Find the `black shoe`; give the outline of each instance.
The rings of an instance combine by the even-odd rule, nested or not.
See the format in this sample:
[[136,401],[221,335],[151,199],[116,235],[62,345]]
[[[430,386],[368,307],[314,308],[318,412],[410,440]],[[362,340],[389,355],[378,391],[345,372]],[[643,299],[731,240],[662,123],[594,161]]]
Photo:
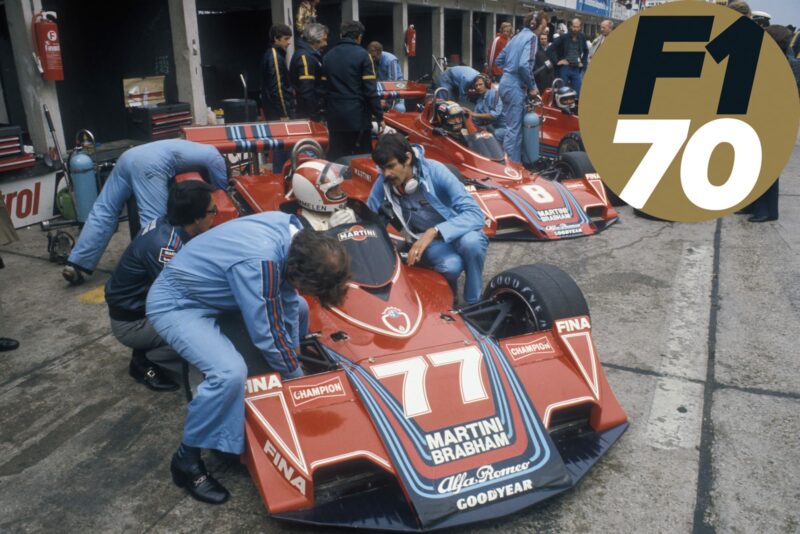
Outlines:
[[63,268],[62,273],[63,278],[67,281],[70,285],[75,286],[82,284],[85,280],[81,272],[72,265],[68,265]]
[[0,352],[7,351],[16,350],[19,346],[19,342],[15,340],[10,338],[0,337]]
[[763,222],[774,221],[778,219],[778,217],[760,216],[752,216],[747,219],[749,221],[747,222],[759,223]]
[[191,465],[187,466],[182,465],[178,460],[176,452],[171,461],[170,469],[174,483],[179,487],[185,488],[192,497],[200,501],[212,504],[221,504],[227,501],[230,496],[228,490],[209,474],[201,460]]
[[141,383],[151,390],[160,392],[177,390],[180,386],[166,376],[158,367],[147,361],[140,365],[132,359],[129,365],[129,373],[132,378]]

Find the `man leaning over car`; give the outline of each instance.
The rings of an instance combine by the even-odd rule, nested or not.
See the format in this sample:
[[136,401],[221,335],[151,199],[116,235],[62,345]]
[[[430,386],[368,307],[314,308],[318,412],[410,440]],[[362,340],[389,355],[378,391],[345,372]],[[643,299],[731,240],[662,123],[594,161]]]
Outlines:
[[372,157],[381,171],[370,193],[368,204],[371,210],[379,212],[384,202],[388,201],[394,214],[401,222],[405,233],[415,241],[408,252],[408,265],[413,266],[418,263],[442,273],[447,279],[456,295],[457,281],[462,270],[466,275],[464,302],[471,304],[479,301],[482,284],[482,274],[489,240],[482,231],[484,219],[481,209],[459,180],[440,162],[424,159],[424,151],[421,146],[413,145],[401,134],[385,134],[379,140]]

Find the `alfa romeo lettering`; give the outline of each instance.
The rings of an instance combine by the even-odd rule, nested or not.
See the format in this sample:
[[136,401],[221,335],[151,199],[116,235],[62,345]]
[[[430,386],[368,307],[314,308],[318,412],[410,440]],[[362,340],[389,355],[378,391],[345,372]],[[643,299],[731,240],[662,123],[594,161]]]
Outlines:
[[496,480],[507,477],[526,470],[530,467],[530,462],[522,462],[522,463],[507,467],[496,469],[491,464],[482,466],[475,470],[474,476],[469,474],[472,472],[464,472],[443,478],[437,487],[438,494],[457,494],[466,489],[474,485],[489,481]]
[[581,95],[581,132],[592,162],[606,183],[624,202],[659,218],[678,221],[700,221],[725,215],[756,200],[778,178],[792,151],[800,112],[795,81],[785,55],[757,24],[733,10],[704,2],[672,2],[649,9],[617,28],[604,42],[603,54],[596,55],[587,73]]

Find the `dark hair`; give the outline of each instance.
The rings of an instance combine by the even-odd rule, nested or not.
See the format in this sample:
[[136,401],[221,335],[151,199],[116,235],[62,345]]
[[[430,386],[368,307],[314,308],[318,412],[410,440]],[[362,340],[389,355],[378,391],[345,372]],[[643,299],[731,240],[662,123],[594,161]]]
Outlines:
[[770,25],[764,31],[769,34],[778,45],[782,53],[788,52],[793,34],[787,27],[780,25]]
[[340,34],[341,38],[347,38],[357,40],[358,37],[363,35],[365,31],[364,25],[359,21],[346,21],[341,24],[340,29]]
[[381,43],[377,41],[373,41],[368,44],[367,48],[368,52],[378,51],[380,53],[384,52],[383,51],[383,47]]
[[549,22],[548,16],[542,11],[530,11],[523,19],[523,27],[529,27],[532,31],[537,29],[541,25],[542,21]]
[[738,12],[744,16],[748,17],[752,17],[752,12],[750,6],[744,1],[737,1],[730,3],[726,6]]
[[195,222],[195,220],[204,218],[211,200],[211,195],[215,188],[208,183],[198,180],[188,180],[181,182],[177,182],[172,185],[169,191],[167,205],[167,218],[170,224],[177,226],[184,226]]
[[274,43],[276,39],[283,37],[292,37],[293,33],[291,28],[287,25],[281,23],[277,23],[272,25],[269,31],[270,42]]
[[384,167],[391,159],[396,158],[399,163],[405,164],[408,158],[406,153],[411,152],[413,162],[414,154],[412,148],[408,140],[403,134],[397,133],[384,134],[380,137],[372,154],[373,161],[380,167]]
[[296,234],[293,238],[289,249],[287,263],[287,281],[302,293],[316,296],[324,307],[338,306],[342,302],[347,291],[347,283],[351,278],[349,257],[343,245],[335,238],[313,230],[305,229]]

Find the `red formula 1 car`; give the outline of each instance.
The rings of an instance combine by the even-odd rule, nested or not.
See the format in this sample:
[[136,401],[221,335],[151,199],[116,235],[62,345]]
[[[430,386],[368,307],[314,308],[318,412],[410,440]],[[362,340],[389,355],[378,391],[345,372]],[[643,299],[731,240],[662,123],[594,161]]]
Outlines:
[[[272,517],[309,524],[406,531],[433,530],[507,515],[573,487],[626,430],[628,422],[606,379],[593,339],[590,313],[580,289],[566,273],[550,265],[527,265],[500,273],[487,284],[481,303],[453,311],[451,288],[438,272],[406,265],[394,247],[382,220],[362,209],[360,221],[327,230],[348,249],[353,276],[345,302],[339,307],[327,309],[310,297],[310,334],[302,340],[300,360],[307,376],[282,382],[279,375],[254,365],[246,386],[246,450],[243,459]],[[282,177],[235,177],[228,199],[222,191],[216,193],[221,218],[268,209],[292,209]],[[309,167],[340,173],[346,168],[314,159]],[[289,175],[302,171],[296,144]],[[354,175],[348,187],[361,181]]]
[[[447,164],[456,175],[463,180],[483,210],[486,220],[485,232],[490,238],[529,240],[550,240],[591,235],[603,230],[618,220],[618,214],[609,202],[603,185],[584,152],[569,152],[536,173],[529,172],[521,165],[508,160],[498,142],[487,132],[472,132],[467,136],[465,145],[446,135],[436,135],[433,105],[435,98],[426,103],[421,112],[405,113],[390,111],[384,114],[385,123],[408,137],[411,143],[422,145],[425,149],[425,157]],[[353,166],[364,173],[377,174],[371,160],[353,160]]]

